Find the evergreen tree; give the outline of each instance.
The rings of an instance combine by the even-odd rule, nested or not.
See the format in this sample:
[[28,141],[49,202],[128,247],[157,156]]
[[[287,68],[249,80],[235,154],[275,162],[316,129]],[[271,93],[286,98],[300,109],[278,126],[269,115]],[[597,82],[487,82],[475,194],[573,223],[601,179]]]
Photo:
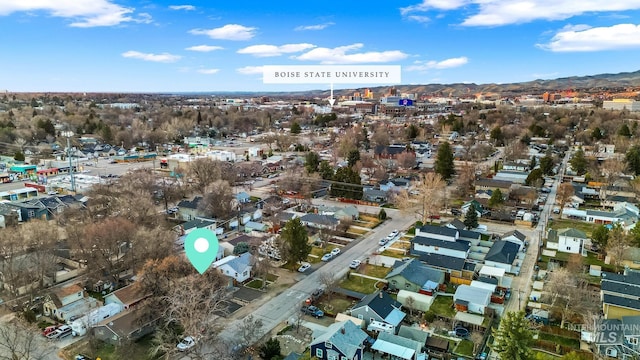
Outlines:
[[332,166],[330,165],[328,161],[324,160],[322,162],[321,160],[319,167],[318,166],[318,171],[323,179],[327,180],[331,180],[333,178],[334,174],[334,170]]
[[288,221],[283,228],[280,236],[284,250],[282,256],[283,254],[285,260],[290,263],[295,263],[305,261],[311,251],[311,246],[308,242],[308,234],[306,229],[298,217]]
[[305,167],[307,172],[310,173],[314,173],[318,171],[318,168],[320,164],[320,158],[318,154],[312,151],[308,151],[305,157]]
[[418,136],[419,132],[419,131],[418,127],[414,124],[410,124],[406,129],[406,137],[408,140],[412,140],[416,138]]
[[504,135],[501,130],[501,129],[498,125],[491,130],[490,134],[490,138],[494,141],[496,146],[503,146],[504,144]]
[[598,225],[600,226],[596,227],[592,233],[592,237],[593,243],[597,244],[600,248],[604,248],[607,246],[608,242],[608,237],[609,229],[604,225]]
[[532,156],[531,159],[529,166],[530,170],[534,170],[537,165],[537,158],[534,156]]
[[525,318],[524,312],[508,312],[501,320],[498,328],[494,333],[494,340],[491,346],[492,350],[496,352],[500,360],[531,360],[531,350],[530,348],[533,343],[533,334],[529,328],[529,323]]
[[625,156],[625,160],[629,169],[636,175],[640,175],[640,145],[633,145],[627,152]]
[[378,214],[378,219],[382,221],[386,220],[387,216],[386,211],[385,212],[384,208],[381,208]]
[[197,124],[200,125],[202,121],[202,116],[200,111],[198,111],[197,116]]
[[541,168],[543,174],[546,175],[553,175],[553,169],[554,165],[553,160],[550,155],[546,154],[545,157],[541,158],[540,161],[540,170]]
[[360,154],[359,150],[355,149],[352,150],[348,152],[347,159],[348,165],[349,167],[353,167],[360,159]]
[[291,126],[290,130],[291,134],[300,134],[302,129],[299,123],[294,121]]
[[604,139],[604,134],[600,128],[598,127],[597,127],[593,129],[591,133],[591,137],[596,140],[601,140],[603,137]]
[[468,209],[465,214],[465,217],[463,222],[467,229],[474,229],[478,227],[478,218],[476,209],[474,205],[471,205]]
[[581,146],[573,155],[569,162],[570,162],[572,168],[579,176],[585,174],[587,169],[587,161],[583,150]]
[[444,180],[449,180],[455,173],[454,156],[451,148],[449,142],[445,142],[440,145],[438,151],[435,163],[435,172],[439,174]]
[[537,186],[537,182],[541,180],[543,177],[542,169],[538,168],[531,171],[525,180],[525,185],[530,186]]
[[[363,189],[361,185],[361,177],[350,167],[342,167],[336,171],[333,177],[333,181],[336,181],[331,186],[330,192],[331,196],[342,197],[359,200],[362,199],[363,193]],[[353,184],[355,185],[348,185]]]
[[625,137],[631,137],[632,135],[632,134],[627,124],[623,124],[619,129],[618,131],[618,135]]
[[15,161],[19,161],[21,162],[25,161],[25,157],[24,153],[20,151],[16,151],[14,155],[14,159]]
[[260,358],[265,360],[269,360],[281,358],[281,347],[277,338],[271,338],[263,344],[258,348]]
[[504,200],[503,195],[500,189],[496,188],[493,192],[488,202],[488,205],[493,208],[498,206],[504,203]]

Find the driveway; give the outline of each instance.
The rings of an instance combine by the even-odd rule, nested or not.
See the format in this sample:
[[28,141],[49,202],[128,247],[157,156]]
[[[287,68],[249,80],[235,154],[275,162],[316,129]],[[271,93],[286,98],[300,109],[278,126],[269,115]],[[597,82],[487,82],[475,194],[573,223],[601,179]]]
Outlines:
[[247,287],[241,285],[233,294],[233,298],[242,302],[248,303],[253,301],[265,295],[265,292]]

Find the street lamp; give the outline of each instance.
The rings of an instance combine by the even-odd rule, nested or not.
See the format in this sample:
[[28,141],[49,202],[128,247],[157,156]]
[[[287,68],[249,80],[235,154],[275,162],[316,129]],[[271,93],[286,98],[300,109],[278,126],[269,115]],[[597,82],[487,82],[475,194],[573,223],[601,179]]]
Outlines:
[[61,135],[67,138],[67,155],[69,163],[69,171],[70,177],[71,191],[75,193],[76,191],[75,181],[73,171],[73,167],[71,155],[70,138],[75,134],[71,131],[64,131],[60,133],[62,134]]

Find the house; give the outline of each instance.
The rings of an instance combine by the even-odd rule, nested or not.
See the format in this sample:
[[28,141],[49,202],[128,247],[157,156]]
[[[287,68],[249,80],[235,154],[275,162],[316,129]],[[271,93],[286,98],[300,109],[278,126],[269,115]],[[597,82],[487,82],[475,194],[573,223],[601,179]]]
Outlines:
[[252,261],[251,254],[247,252],[238,256],[231,255],[224,258],[213,263],[211,267],[218,269],[222,274],[231,278],[234,283],[242,283],[251,277]]
[[84,315],[94,308],[98,306],[97,300],[88,296],[82,287],[78,284],[72,284],[59,288],[54,288],[49,295],[45,296],[45,300],[43,304],[43,314],[59,321],[64,322],[69,322]]
[[512,230],[502,235],[501,240],[506,241],[512,242],[516,244],[518,244],[520,252],[523,249],[526,243],[526,235],[525,235],[517,230]]
[[133,307],[141,302],[150,296],[150,294],[146,294],[141,290],[141,286],[137,283],[133,283],[108,294],[104,296],[104,304],[107,305],[114,303],[121,305],[123,309],[127,310]]
[[215,232],[216,230],[217,223],[215,219],[211,219],[199,217],[196,217],[180,225],[176,226],[176,230],[182,235],[188,234],[192,231],[198,229],[207,229]]
[[389,333],[382,332],[378,336],[371,349],[380,353],[389,355],[390,358],[394,359],[413,360],[417,360],[424,344],[411,339]]
[[380,203],[386,203],[388,200],[388,193],[382,190],[365,187],[363,190],[363,200],[371,202]]
[[620,319],[613,319],[601,320],[597,325],[591,335],[594,343],[599,354],[604,356],[608,359],[636,359],[640,354],[640,316],[624,316]]
[[445,225],[445,226],[449,228],[458,230],[462,230],[466,229],[466,227],[462,221],[456,218],[454,218],[454,219]]
[[608,272],[602,272],[601,277],[601,288],[602,310],[605,319],[620,319],[624,316],[636,316],[640,315],[640,271],[625,269],[624,274],[619,274]]
[[421,262],[430,267],[444,271],[448,276],[462,277],[462,273],[465,267],[465,259],[462,258],[449,256],[435,253],[425,253],[415,252],[412,250],[410,255],[418,256],[418,258]]
[[249,194],[243,191],[237,194],[236,195],[236,200],[241,204],[243,204],[251,202],[251,198]]
[[443,271],[423,265],[416,259],[411,259],[406,261],[396,261],[392,269],[385,278],[389,284],[389,288],[393,289],[424,293],[431,296],[445,280],[445,275]]
[[349,205],[338,209],[333,215],[336,219],[341,220],[355,220],[359,218],[359,211],[356,206],[352,205]]
[[366,341],[369,335],[351,321],[346,320],[334,323],[328,326],[326,331],[314,337],[310,344],[310,353],[318,359],[325,360],[341,360],[345,359],[352,360],[362,360]]
[[505,269],[508,272],[517,274],[519,271],[519,265],[517,261],[517,256],[520,248],[518,244],[509,241],[499,240],[494,242],[494,243],[485,257],[484,261],[485,265],[492,266]]
[[391,326],[394,332],[397,327],[406,315],[401,309],[402,305],[389,296],[386,292],[378,291],[374,293],[366,296],[357,304],[352,307],[351,312],[351,316],[352,316],[365,321],[365,323],[368,327],[372,325],[372,323],[381,323]]
[[374,147],[374,157],[378,159],[396,159],[398,155],[409,151],[407,145],[399,144],[392,144],[387,146],[383,145],[378,145]]
[[416,235],[411,241],[411,246],[412,252],[417,253],[436,254],[465,259],[467,258],[471,247],[471,242],[467,240],[460,240],[460,230],[454,229],[448,227],[428,225],[425,225],[416,230]]
[[303,225],[308,226],[313,228],[324,229],[330,229],[335,230],[339,222],[335,217],[327,215],[321,215],[310,213],[303,215],[300,219]]
[[564,228],[556,231],[552,229],[548,231],[547,242],[547,248],[556,250],[567,253],[576,254],[580,254],[587,257],[587,248],[591,243],[588,237],[583,231],[573,228]]
[[202,215],[199,209],[199,205],[203,198],[202,196],[195,196],[194,199],[190,200],[183,199],[177,204],[179,216],[185,221],[189,221],[198,217]]
[[387,192],[391,191],[392,192],[399,192],[403,190],[409,190],[410,180],[403,178],[397,178],[381,181],[379,185],[380,190]]
[[482,314],[484,314],[491,301],[492,290],[481,287],[466,285],[463,284],[458,286],[453,297],[455,309],[459,311]]
[[148,334],[154,332],[159,322],[160,317],[154,318],[149,318],[148,313],[141,309],[134,310],[122,312],[98,324],[91,329],[91,334],[96,338],[104,342],[114,345],[120,345],[129,343],[137,340]]
[[469,209],[475,209],[478,218],[479,218],[483,215],[484,210],[483,206],[476,200],[470,200],[472,201],[468,201],[462,205],[460,210],[462,214],[466,214]]
[[503,170],[512,171],[524,172],[529,171],[529,165],[528,163],[514,162],[504,162],[502,168]]
[[486,178],[482,178],[475,181],[475,192],[482,191],[493,191],[498,188],[504,196],[508,196],[512,185],[513,185],[513,181],[503,180],[498,180]]
[[622,265],[626,268],[628,268],[636,270],[640,270],[640,248],[635,247],[631,247],[626,250],[623,256],[623,260]]

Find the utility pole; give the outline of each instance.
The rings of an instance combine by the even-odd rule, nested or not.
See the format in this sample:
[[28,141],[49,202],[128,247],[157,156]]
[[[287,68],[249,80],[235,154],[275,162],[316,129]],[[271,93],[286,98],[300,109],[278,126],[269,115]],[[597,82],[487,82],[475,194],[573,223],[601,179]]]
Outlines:
[[76,192],[76,188],[73,170],[73,166],[71,154],[70,139],[72,135],[73,137],[73,132],[69,131],[65,131],[61,133],[61,134],[67,138],[67,154],[69,165],[70,182],[71,186],[71,191],[75,193]]

